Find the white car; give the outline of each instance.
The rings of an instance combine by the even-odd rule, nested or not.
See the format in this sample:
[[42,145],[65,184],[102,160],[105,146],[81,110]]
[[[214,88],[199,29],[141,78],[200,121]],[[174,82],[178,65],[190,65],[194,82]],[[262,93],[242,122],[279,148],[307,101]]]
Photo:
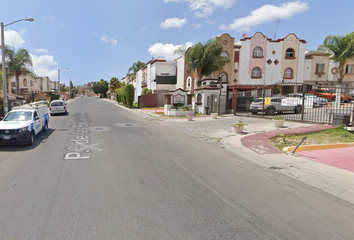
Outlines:
[[307,93],[301,94],[303,93],[291,93],[293,94],[288,94],[287,97],[293,97],[302,99],[303,95],[305,98],[306,99],[312,99],[313,105],[314,107],[318,107],[327,105],[328,104],[328,100],[324,98],[320,97],[317,96],[312,94]]
[[287,98],[274,97],[270,98],[265,98],[270,100],[269,103],[264,105],[264,99],[262,98],[258,98],[253,101],[250,105],[250,112],[255,115],[256,114],[264,109],[264,113],[268,115],[274,115],[275,111],[279,114],[280,114],[284,112],[293,112],[297,114],[301,113],[302,109],[301,103],[299,103],[298,99],[294,98]]
[[26,144],[33,145],[36,136],[41,132],[46,132],[48,128],[49,119],[47,105],[47,101],[40,102],[32,103],[29,105],[23,105],[18,107],[14,107],[4,118],[0,118],[0,144],[12,145],[13,144]]
[[53,116],[55,114],[63,114],[67,115],[68,114],[67,107],[66,103],[62,100],[53,100],[50,104],[49,108],[50,112],[50,115]]

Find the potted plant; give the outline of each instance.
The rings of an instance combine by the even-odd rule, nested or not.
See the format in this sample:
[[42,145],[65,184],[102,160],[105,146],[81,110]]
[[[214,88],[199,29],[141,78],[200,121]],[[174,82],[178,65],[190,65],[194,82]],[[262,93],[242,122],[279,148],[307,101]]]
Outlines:
[[187,114],[186,116],[188,121],[192,121],[192,120],[194,116],[194,114]]
[[211,113],[211,117],[212,119],[216,119],[218,115],[218,113]]
[[238,123],[232,125],[234,128],[236,134],[242,133],[244,129],[244,126],[248,125],[244,123],[242,119],[243,118],[241,118]]
[[283,127],[285,120],[285,118],[281,115],[277,115],[273,117],[273,122],[275,127],[279,128]]

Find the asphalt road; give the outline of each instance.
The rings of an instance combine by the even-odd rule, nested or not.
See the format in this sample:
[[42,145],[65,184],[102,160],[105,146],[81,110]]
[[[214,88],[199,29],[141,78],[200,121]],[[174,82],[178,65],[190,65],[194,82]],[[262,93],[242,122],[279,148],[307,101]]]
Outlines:
[[0,147],[0,239],[248,239],[352,239],[354,235],[354,206],[288,177],[250,162],[221,148],[218,143],[207,143],[192,133],[185,133],[169,128],[110,102],[94,98],[79,98],[69,104],[69,116],[50,116],[49,131],[38,135],[33,147]]

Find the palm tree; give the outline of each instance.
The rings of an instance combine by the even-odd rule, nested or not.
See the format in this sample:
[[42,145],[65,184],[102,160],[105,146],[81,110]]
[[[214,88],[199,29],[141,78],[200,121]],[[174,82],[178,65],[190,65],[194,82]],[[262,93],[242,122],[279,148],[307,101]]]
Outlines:
[[199,79],[197,83],[200,86],[200,80],[205,76],[210,76],[214,72],[221,69],[226,63],[231,62],[229,58],[221,55],[223,50],[223,48],[220,42],[214,39],[210,39],[205,43],[200,42],[196,44],[190,48],[186,50],[185,48],[179,48],[174,52],[177,54],[181,54],[185,56],[185,61],[187,64],[187,71],[197,70],[195,74],[196,74],[196,79]]
[[28,68],[33,66],[32,59],[27,49],[20,48],[16,51],[8,46],[5,46],[6,65],[8,70],[8,76],[15,76],[16,80],[16,94],[19,94],[19,77],[22,75],[33,75],[32,71],[28,70]]
[[136,75],[137,72],[140,68],[145,67],[146,64],[143,62],[139,61],[135,63],[128,69],[129,77],[130,81],[135,79]]
[[120,88],[120,83],[118,78],[114,77],[113,76],[110,80],[109,84],[110,88],[110,92],[113,93],[116,91],[114,90]]
[[327,36],[324,40],[323,44],[318,47],[318,50],[322,51],[327,52],[333,55],[333,57],[334,61],[339,63],[339,65],[337,71],[337,80],[339,85],[342,84],[342,79],[343,81],[345,71],[344,67],[345,67],[346,60],[354,57],[354,32],[351,33],[344,36],[332,35]]

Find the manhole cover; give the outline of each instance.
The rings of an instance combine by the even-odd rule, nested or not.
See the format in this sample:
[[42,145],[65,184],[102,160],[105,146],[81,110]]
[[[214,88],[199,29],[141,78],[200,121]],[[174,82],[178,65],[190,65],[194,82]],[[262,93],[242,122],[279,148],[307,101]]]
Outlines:
[[93,132],[108,131],[111,129],[108,127],[97,126],[95,127],[89,127],[89,131]]

